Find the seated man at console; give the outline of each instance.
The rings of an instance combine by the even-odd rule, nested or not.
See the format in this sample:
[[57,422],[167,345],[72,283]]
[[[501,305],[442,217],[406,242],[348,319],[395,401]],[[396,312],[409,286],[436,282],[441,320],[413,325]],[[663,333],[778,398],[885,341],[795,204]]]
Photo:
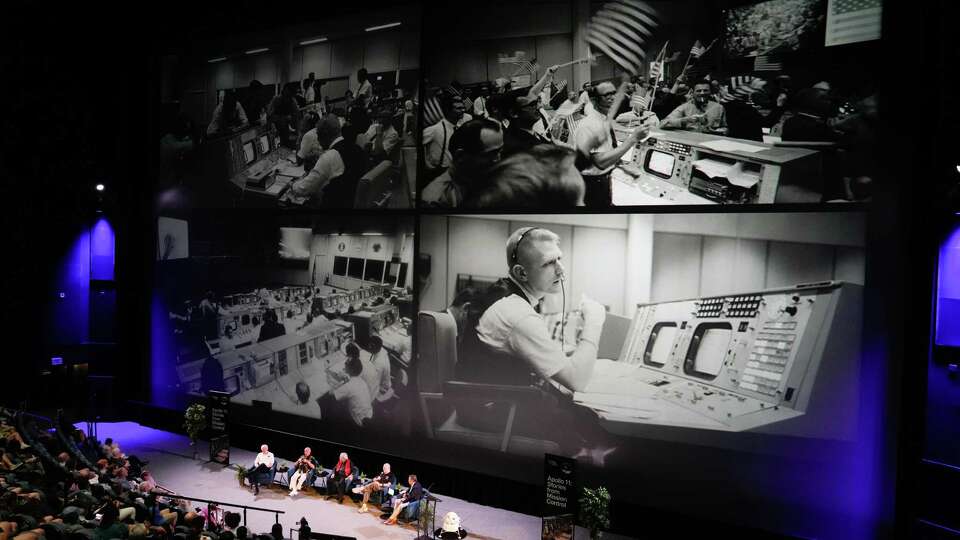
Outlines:
[[283,197],[284,201],[296,204],[304,204],[311,200],[314,205],[319,205],[327,195],[337,200],[326,201],[341,207],[349,207],[352,203],[352,198],[347,202],[340,192],[332,193],[326,188],[346,183],[353,176],[359,177],[359,171],[354,170],[353,151],[347,146],[353,142],[346,141],[342,135],[340,123],[336,116],[329,114],[317,121],[316,134],[319,146],[324,149],[319,155],[312,169],[306,172],[305,176],[292,183]]
[[712,90],[710,81],[698,81],[694,87],[693,100],[684,103],[675,108],[660,124],[661,129],[680,129],[701,132],[725,132],[727,127],[725,109],[723,105],[711,100]]
[[319,465],[317,460],[312,454],[311,447],[305,447],[303,453],[288,473],[288,483],[290,487],[290,496],[296,496],[305,484],[309,486],[313,484]]
[[[513,232],[506,243],[508,277],[497,282],[484,300],[475,303],[482,312],[471,317],[477,321],[463,341],[457,372],[458,377],[481,383],[520,385],[537,385],[541,380],[555,383],[568,392],[583,391],[591,379],[596,361],[598,345],[605,317],[605,307],[593,300],[584,298],[580,306],[583,318],[582,336],[571,352],[564,349],[561,343],[551,338],[547,323],[540,312],[545,296],[562,292],[565,276],[559,237],[551,231],[537,227],[524,227]],[[556,440],[573,457],[588,457],[599,465],[613,449],[606,443],[607,435],[584,410],[573,405],[566,396],[560,396],[560,406],[518,415],[513,429],[519,434],[526,432],[550,440]],[[502,403],[494,403],[476,407],[457,407],[458,419],[468,426],[495,432],[504,424],[508,412]],[[560,433],[550,427],[558,425],[569,427]]]
[[373,493],[391,489],[390,493],[381,495],[382,498],[392,495],[392,487],[396,482],[396,477],[391,471],[391,465],[388,463],[384,463],[381,474],[375,477],[368,483],[363,486],[359,486],[353,489],[354,494],[363,494],[363,498],[361,506],[358,510],[359,513],[366,513],[368,509],[367,503]]

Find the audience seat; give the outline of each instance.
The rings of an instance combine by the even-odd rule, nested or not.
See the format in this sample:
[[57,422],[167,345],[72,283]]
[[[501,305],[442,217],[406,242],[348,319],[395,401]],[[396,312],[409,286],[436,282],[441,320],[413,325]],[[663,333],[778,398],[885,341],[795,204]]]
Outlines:
[[[418,345],[419,349],[417,371],[420,393],[420,406],[427,438],[481,447],[508,453],[537,457],[547,453],[559,453],[559,446],[557,442],[516,435],[512,433],[517,412],[520,407],[541,405],[549,398],[538,387],[484,384],[453,380],[453,369],[456,363],[456,322],[448,312],[420,311],[418,319]],[[510,411],[507,420],[498,432],[488,432],[466,427],[458,423],[454,407],[457,403],[472,404],[490,402],[508,404]],[[446,418],[435,427],[433,419],[438,413],[430,411],[429,401],[442,405],[440,414]]]

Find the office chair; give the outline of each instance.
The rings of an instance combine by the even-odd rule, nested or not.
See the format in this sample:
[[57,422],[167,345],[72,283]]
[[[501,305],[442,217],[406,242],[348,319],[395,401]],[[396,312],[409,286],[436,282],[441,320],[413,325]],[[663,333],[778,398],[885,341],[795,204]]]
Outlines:
[[[513,434],[515,420],[520,411],[556,405],[554,398],[536,387],[477,383],[453,380],[457,356],[457,329],[455,320],[448,312],[420,311],[418,318],[418,351],[416,371],[418,378],[420,407],[426,434],[429,438],[539,458],[545,453],[559,453],[559,446],[556,442]],[[457,420],[456,406],[477,406],[488,403],[498,403],[509,407],[509,413],[502,427],[496,432],[484,431],[462,425]],[[435,402],[437,410],[431,410],[428,402]],[[443,422],[435,423],[434,418],[443,418]]]
[[372,208],[383,207],[389,198],[390,185],[390,175],[393,163],[389,160],[384,160],[374,167],[361,177],[358,183],[354,198],[354,208]]

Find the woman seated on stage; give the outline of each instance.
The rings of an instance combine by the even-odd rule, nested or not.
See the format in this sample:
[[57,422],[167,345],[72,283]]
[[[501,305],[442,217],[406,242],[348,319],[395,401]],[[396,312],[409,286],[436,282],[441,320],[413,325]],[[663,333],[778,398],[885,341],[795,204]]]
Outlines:
[[338,462],[333,471],[332,475],[327,481],[327,500],[331,499],[335,497],[342,505],[346,490],[356,476],[356,472],[353,468],[346,452],[340,454]]
[[382,523],[389,525],[395,525],[399,516],[402,511],[411,506],[413,511],[415,511],[424,493],[422,486],[417,480],[417,476],[412,474],[408,476],[408,484],[410,488],[404,492],[402,496],[396,497],[394,501],[394,510],[390,517]]
[[365,513],[369,510],[367,505],[372,493],[391,489],[391,493],[381,495],[381,500],[385,500],[386,497],[392,494],[392,488],[396,482],[396,478],[391,471],[391,467],[389,463],[385,463],[382,469],[382,473],[363,486],[356,487],[353,491],[356,494],[363,494],[362,504],[358,512]]

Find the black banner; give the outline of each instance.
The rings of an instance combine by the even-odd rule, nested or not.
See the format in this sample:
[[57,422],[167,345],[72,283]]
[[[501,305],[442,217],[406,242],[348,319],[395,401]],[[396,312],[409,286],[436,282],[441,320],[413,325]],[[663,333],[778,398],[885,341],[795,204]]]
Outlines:
[[542,511],[542,540],[572,540],[574,532],[576,511],[576,461],[570,458],[548,454],[545,454],[544,471],[544,499]]
[[210,390],[207,394],[208,398],[209,424],[211,435],[209,447],[209,458],[211,462],[219,463],[225,465],[229,464],[230,446],[228,430],[228,414],[230,398],[230,393]]

